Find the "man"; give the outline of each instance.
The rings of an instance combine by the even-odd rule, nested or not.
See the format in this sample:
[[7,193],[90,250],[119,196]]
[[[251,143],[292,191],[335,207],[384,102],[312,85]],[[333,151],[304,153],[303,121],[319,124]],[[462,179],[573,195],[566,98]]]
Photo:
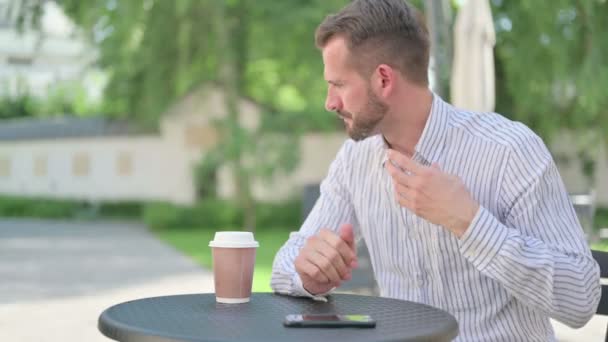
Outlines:
[[472,113],[456,109],[429,91],[427,76],[429,53],[428,32],[415,9],[402,0],[356,0],[334,15],[328,16],[316,31],[316,43],[322,52],[325,78],[328,84],[326,107],[340,116],[351,139],[343,145],[321,186],[321,196],[299,232],[292,234],[275,258],[271,283],[275,292],[320,299],[349,278],[356,263],[354,228],[366,241],[381,295],[429,304],[452,313],[459,323],[461,341],[551,341],[555,339],[549,317],[573,327],[582,327],[594,313],[600,298],[599,268],[591,255],[581,228],[552,158],[541,139],[521,123],[512,122],[495,113]]

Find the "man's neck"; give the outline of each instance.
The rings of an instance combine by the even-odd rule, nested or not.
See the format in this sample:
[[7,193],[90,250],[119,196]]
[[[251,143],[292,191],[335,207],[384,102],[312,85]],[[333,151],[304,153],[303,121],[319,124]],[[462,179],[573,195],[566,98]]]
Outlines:
[[433,94],[427,89],[421,89],[409,92],[401,98],[399,102],[394,107],[395,109],[384,123],[381,132],[390,147],[410,157],[415,153],[415,148],[422,134],[431,110],[433,99]]

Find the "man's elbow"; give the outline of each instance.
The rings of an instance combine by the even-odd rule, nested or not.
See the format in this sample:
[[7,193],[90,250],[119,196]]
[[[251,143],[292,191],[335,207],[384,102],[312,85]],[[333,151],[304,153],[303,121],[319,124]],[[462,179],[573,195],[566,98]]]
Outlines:
[[566,325],[570,327],[570,328],[577,329],[584,327],[591,319],[594,316],[595,312],[591,312],[593,313],[586,313],[568,317],[568,319],[562,320],[560,321]]
[[562,322],[572,328],[577,329],[581,328],[587,324],[596,313],[600,302],[601,296],[601,286],[598,281],[598,286],[591,289],[588,293],[590,300],[579,307],[576,313],[572,313]]

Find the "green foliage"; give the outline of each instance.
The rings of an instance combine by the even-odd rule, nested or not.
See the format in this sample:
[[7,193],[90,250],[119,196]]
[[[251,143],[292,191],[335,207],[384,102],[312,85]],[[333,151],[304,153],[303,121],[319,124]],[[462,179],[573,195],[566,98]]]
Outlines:
[[50,116],[65,115],[86,116],[97,115],[101,113],[101,104],[91,101],[88,97],[85,88],[80,84],[73,82],[66,82],[58,85],[50,89],[46,98],[38,100],[38,109],[35,116]]
[[258,203],[256,207],[256,227],[263,228],[287,228],[293,231],[298,230],[301,224],[302,204],[300,200],[291,200],[286,202],[274,203]]
[[497,110],[529,125],[547,141],[557,138],[561,130],[565,128],[573,132],[578,138],[576,143],[585,163],[584,168],[591,174],[593,161],[602,136],[608,136],[608,98],[604,93],[608,85],[608,66],[604,61],[608,51],[608,42],[605,38],[608,27],[605,22],[608,15],[608,3],[600,0],[579,1],[559,0],[549,2],[537,1],[516,1],[492,0],[497,33],[496,58],[498,79],[497,84]]
[[[162,202],[150,203],[145,206],[143,213],[143,220],[150,227],[154,229],[197,229],[201,228],[218,229],[243,229],[242,210],[232,201],[213,199],[205,199],[191,206],[183,206]],[[283,227],[289,227],[293,230],[297,230],[300,224],[301,208],[301,203],[293,200],[279,203],[257,203],[256,208],[256,227],[270,228]]]
[[143,217],[144,222],[150,227],[154,229],[173,229],[196,228],[238,227],[242,224],[241,220],[242,216],[238,208],[231,202],[223,200],[212,199],[208,199],[191,206],[183,206],[162,202],[152,203],[145,206]]
[[96,207],[96,214],[98,217],[107,218],[134,219],[138,219],[142,217],[144,208],[144,203],[137,201],[119,201],[117,202],[103,202],[99,203]]
[[145,206],[143,214],[143,220],[147,226],[153,229],[160,229],[165,228],[180,227],[186,219],[184,219],[186,208],[174,206],[173,204],[162,202],[157,203],[152,203]]
[[57,85],[50,89],[46,97],[37,97],[33,96],[26,90],[20,90],[16,96],[5,96],[0,98],[0,119],[5,119],[37,117],[66,116],[64,115],[87,116],[96,115],[100,114],[101,104],[91,101],[87,96],[86,91],[83,86],[76,83],[69,82]]
[[96,218],[110,218],[137,219],[141,216],[143,204],[141,202],[127,201],[92,203],[83,200],[14,196],[0,196],[0,217],[26,217],[51,219]]
[[[241,209],[232,201],[210,198],[198,202],[190,206],[177,205],[165,202],[117,201],[100,202],[92,203],[82,200],[13,196],[0,196],[0,217],[24,217],[58,219],[71,219],[75,218],[96,219],[141,219],[150,227],[154,229],[211,228],[211,229],[226,228],[241,229],[243,225]],[[294,200],[277,203],[257,203],[257,224],[261,227],[269,228],[280,227],[290,227],[295,230],[299,226],[301,205],[299,201]]]
[[608,208],[598,208],[596,211],[594,221],[594,229],[598,230],[599,229],[604,228],[608,228]]
[[2,196],[0,199],[0,217],[30,217],[56,219],[63,218],[73,218],[80,209],[81,211],[84,203],[72,200],[64,200],[37,198],[29,198],[13,196]]
[[[206,158],[202,166],[197,168],[197,190],[201,195],[213,193],[211,172],[223,164],[231,167],[240,206],[244,211],[247,226],[253,228],[254,217],[251,186],[256,178],[268,178],[279,172],[290,172],[297,164],[298,134],[305,129],[330,129],[335,127],[335,118],[324,111],[325,82],[321,76],[322,64],[313,42],[313,31],[325,14],[344,5],[344,1],[330,0],[303,1],[299,0],[265,1],[234,0],[230,1],[200,0],[156,1],[140,0],[107,2],[74,0],[57,1],[73,20],[84,30],[100,50],[100,63],[111,75],[105,91],[105,112],[117,116],[134,118],[146,126],[155,126],[160,115],[174,102],[191,90],[205,83],[211,83],[223,90],[228,116],[216,124],[222,141],[210,155],[220,158]],[[246,130],[239,119],[237,102],[242,97],[250,98],[263,107],[260,129]]]
[[[177,99],[202,83],[220,80],[218,72],[224,62],[213,24],[216,17],[218,3],[214,0],[153,1],[139,0],[108,2],[73,0],[57,1],[73,20],[82,27],[99,49],[101,66],[110,72],[110,79],[105,91],[105,111],[116,115],[134,117],[151,124]],[[235,0],[226,3],[225,24],[236,23],[229,31],[230,39],[237,47],[237,82],[241,93],[278,113],[297,112],[310,118],[309,127],[322,129],[336,126],[329,123],[334,119],[324,113],[323,106],[325,85],[321,76],[322,64],[313,42],[314,29],[324,16],[344,5],[344,1],[313,1],[287,0],[278,2],[267,0],[254,2]]]
[[37,110],[38,105],[36,99],[32,97],[27,93],[22,93],[18,95],[13,97],[4,97],[0,98],[0,119],[8,119],[29,117],[34,116]]

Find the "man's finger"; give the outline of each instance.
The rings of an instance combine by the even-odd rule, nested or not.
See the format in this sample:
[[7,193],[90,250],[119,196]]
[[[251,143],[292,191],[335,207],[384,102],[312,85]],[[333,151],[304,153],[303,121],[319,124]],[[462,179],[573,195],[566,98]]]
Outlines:
[[323,240],[339,253],[345,265],[349,265],[353,260],[356,256],[355,248],[353,246],[355,242],[350,239],[354,240],[354,238],[346,236],[343,239],[342,234],[339,236],[333,232],[328,230],[320,230],[319,237]]
[[357,254],[357,250],[354,231],[354,227],[350,224],[342,224],[339,229],[339,233],[341,238],[348,243],[353,253],[353,258],[350,263],[350,268],[356,268],[358,265]]
[[396,163],[403,171],[409,171],[415,174],[419,174],[425,170],[425,167],[419,164],[412,159],[407,157],[401,153],[392,149],[388,149],[388,156],[389,162],[392,161]]
[[417,214],[416,210],[415,209],[413,201],[405,195],[405,196],[400,193],[396,190],[395,191],[395,196],[399,204],[403,207],[410,210],[411,211],[416,214]]
[[322,243],[317,247],[317,251],[330,261],[333,267],[337,272],[342,280],[345,280],[347,275],[350,270],[350,265],[347,266],[346,262],[342,255],[331,245],[325,241],[321,239]]
[[352,224],[342,224],[339,228],[339,234],[340,238],[346,242],[349,246],[354,247],[355,243],[354,230]]
[[396,194],[402,197],[410,199],[414,199],[417,192],[411,188],[398,184],[395,187]]
[[315,250],[311,252],[308,256],[308,260],[317,267],[321,270],[330,283],[334,284],[335,286],[339,286],[340,282],[341,282],[341,278],[338,272],[335,268],[332,262],[320,252]]
[[301,268],[304,274],[306,274],[309,278],[313,279],[321,284],[327,284],[329,283],[329,279],[321,269],[307,258],[305,262],[301,264]]
[[405,186],[411,186],[412,181],[415,176],[412,174],[409,175],[404,172],[389,162],[388,164],[387,162],[387,169],[389,172],[391,176],[396,183],[401,184]]

